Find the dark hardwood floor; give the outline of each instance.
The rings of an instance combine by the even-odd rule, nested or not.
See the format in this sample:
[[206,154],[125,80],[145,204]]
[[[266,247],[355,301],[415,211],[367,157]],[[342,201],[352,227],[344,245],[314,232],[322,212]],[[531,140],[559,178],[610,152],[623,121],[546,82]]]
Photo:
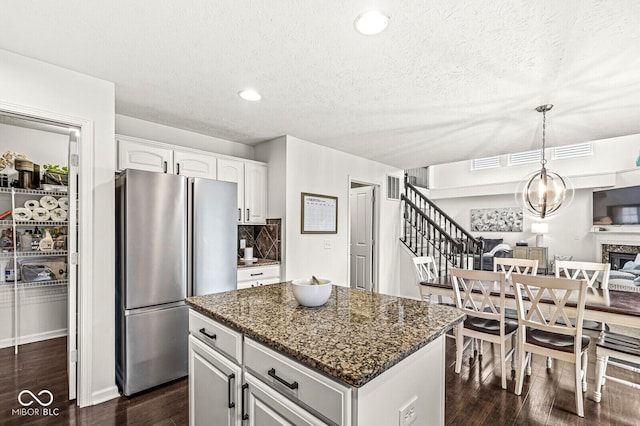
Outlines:
[[[455,347],[452,339],[447,339],[446,396],[446,425],[635,425],[640,423],[640,391],[609,381],[604,388],[602,402],[596,403],[590,398],[594,387],[595,363],[595,345],[589,352],[588,395],[585,401],[585,419],[576,416],[573,388],[573,368],[571,364],[555,361],[552,369],[547,370],[543,357],[534,357],[532,376],[525,380],[522,396],[514,396],[515,376],[510,377],[507,391],[501,390],[498,363],[494,361],[493,348],[486,343],[483,357],[472,360],[466,355],[460,375],[454,373]],[[188,380],[182,379],[130,398],[121,397],[95,406],[80,409],[67,400],[66,339],[60,338],[20,346],[20,355],[14,356],[12,348],[0,349],[0,424],[5,425],[173,425],[188,425]],[[57,416],[33,416],[12,414],[12,410],[21,407],[17,400],[19,392],[26,389],[36,393],[45,388],[54,394],[54,402],[47,408],[60,410]],[[640,381],[640,376],[610,366],[622,376]],[[27,394],[23,401],[31,400]]]

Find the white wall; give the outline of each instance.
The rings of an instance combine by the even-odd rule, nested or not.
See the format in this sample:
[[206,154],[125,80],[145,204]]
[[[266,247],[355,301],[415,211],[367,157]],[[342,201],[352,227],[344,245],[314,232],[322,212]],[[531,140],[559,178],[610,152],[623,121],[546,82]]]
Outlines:
[[117,114],[115,117],[115,128],[117,134],[129,136],[161,142],[180,146],[248,159],[254,159],[254,148],[249,145],[238,143],[193,132]]
[[[399,294],[398,270],[400,209],[399,202],[386,200],[386,174],[402,176],[402,170],[299,139],[291,136],[286,136],[286,249],[285,256],[287,263],[286,280],[309,276],[313,274],[328,278],[338,284],[347,285],[349,278],[348,262],[349,258],[348,210],[349,204],[349,179],[380,185],[381,192],[377,202],[380,221],[380,237],[378,242],[379,256],[379,292],[389,294]],[[300,234],[301,210],[300,202],[301,192],[338,196],[338,234]],[[331,249],[325,249],[325,241],[329,242]]]
[[[574,180],[578,176],[591,175],[591,179],[581,179],[581,188],[576,190],[573,202],[569,205],[562,208],[557,215],[543,220],[549,224],[549,233],[544,236],[544,246],[548,247],[549,261],[553,260],[553,255],[572,255],[575,260],[595,261],[595,235],[591,232],[592,224],[592,190],[601,185],[609,187],[620,187],[640,184],[640,169],[634,165],[640,149],[640,134],[592,142],[595,154],[590,157],[552,161],[550,167],[561,174],[566,173]],[[470,230],[470,210],[476,208],[517,207],[514,194],[515,186],[505,184],[523,178],[528,172],[515,167],[507,167],[471,172],[468,161],[434,166],[432,171],[436,179],[431,181],[436,188],[427,190],[427,196],[465,228]],[[503,238],[510,246],[521,240],[528,242],[530,246],[535,246],[535,235],[531,233],[531,223],[542,221],[525,214],[523,232],[472,232],[473,235],[489,238]],[[488,195],[469,195],[475,193],[468,188],[485,184],[485,190],[496,190]],[[632,227],[610,227],[612,231],[640,232],[640,226]],[[531,165],[531,169],[535,170],[539,166]]]
[[[114,224],[115,116],[114,84],[8,52],[0,50],[0,109],[38,111],[43,115],[53,114],[70,122],[80,121],[94,127],[91,135],[84,134],[80,146],[81,168],[89,166],[92,171],[91,187],[81,187],[80,192],[93,197],[93,216],[90,224],[81,224],[83,231],[91,230],[89,237],[92,243],[91,271],[86,271],[87,265],[80,265],[80,273],[90,275],[90,281],[81,283],[80,298],[83,294],[83,288],[91,289],[92,317],[80,317],[80,327],[91,340],[87,343],[91,357],[87,360],[89,389],[80,389],[79,397],[88,405],[118,396],[115,385],[114,254]],[[82,210],[87,198],[80,200]],[[81,360],[85,354],[79,353]],[[91,146],[86,145],[91,140]]]
[[286,165],[286,135],[273,140],[262,143],[255,147],[255,160],[262,161],[268,163],[267,190],[268,195],[267,204],[267,218],[279,218],[282,220],[281,233],[281,277],[286,277],[287,265],[287,260],[285,255],[286,249],[286,188],[287,184]]
[[[634,169],[636,160],[640,152],[640,134],[621,137],[592,141],[593,151],[593,156],[561,160],[553,160],[550,153],[550,149],[547,149],[548,168],[564,176],[568,176],[574,179],[579,176],[608,173],[623,170]],[[433,190],[448,188],[464,188],[470,186],[497,184],[508,182],[518,182],[528,174],[540,168],[539,163],[515,166],[507,166],[507,155],[502,155],[501,160],[502,167],[483,170],[472,171],[470,162],[471,158],[468,160],[432,166],[429,167],[429,187]]]

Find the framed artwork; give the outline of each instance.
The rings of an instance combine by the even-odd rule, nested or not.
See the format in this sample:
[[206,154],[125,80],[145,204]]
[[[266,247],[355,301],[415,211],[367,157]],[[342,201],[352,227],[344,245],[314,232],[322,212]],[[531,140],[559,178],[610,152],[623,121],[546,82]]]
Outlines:
[[338,197],[316,194],[301,192],[301,234],[337,234],[338,201]]
[[523,212],[521,208],[496,208],[474,209],[470,209],[471,219],[470,223],[471,231],[484,232],[522,232],[523,228]]

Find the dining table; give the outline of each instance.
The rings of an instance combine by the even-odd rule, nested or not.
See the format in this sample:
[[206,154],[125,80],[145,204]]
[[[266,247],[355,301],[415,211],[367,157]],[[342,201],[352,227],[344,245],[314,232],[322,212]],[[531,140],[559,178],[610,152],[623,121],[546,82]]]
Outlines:
[[[587,287],[587,291],[584,314],[584,320],[588,320],[627,327],[640,328],[640,292],[603,289]],[[420,289],[423,299],[427,299],[431,296],[445,297],[455,300],[454,290],[449,275],[444,275],[436,278],[420,282]],[[516,309],[515,294],[513,288],[510,284],[505,292],[505,307]],[[541,302],[546,302],[550,314],[553,306],[552,300],[542,296]],[[567,302],[568,314],[572,313],[571,308],[575,308],[575,303],[571,299]],[[499,298],[499,292],[491,297]]]

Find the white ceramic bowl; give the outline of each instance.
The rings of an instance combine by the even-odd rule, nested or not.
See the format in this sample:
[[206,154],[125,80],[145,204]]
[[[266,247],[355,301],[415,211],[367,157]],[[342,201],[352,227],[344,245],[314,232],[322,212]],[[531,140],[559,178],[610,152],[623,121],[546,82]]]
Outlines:
[[311,279],[298,279],[292,281],[292,288],[294,296],[298,302],[300,304],[307,307],[315,307],[323,305],[328,299],[331,293],[332,287],[331,281],[326,279],[317,279],[322,283],[317,285],[311,284]]

